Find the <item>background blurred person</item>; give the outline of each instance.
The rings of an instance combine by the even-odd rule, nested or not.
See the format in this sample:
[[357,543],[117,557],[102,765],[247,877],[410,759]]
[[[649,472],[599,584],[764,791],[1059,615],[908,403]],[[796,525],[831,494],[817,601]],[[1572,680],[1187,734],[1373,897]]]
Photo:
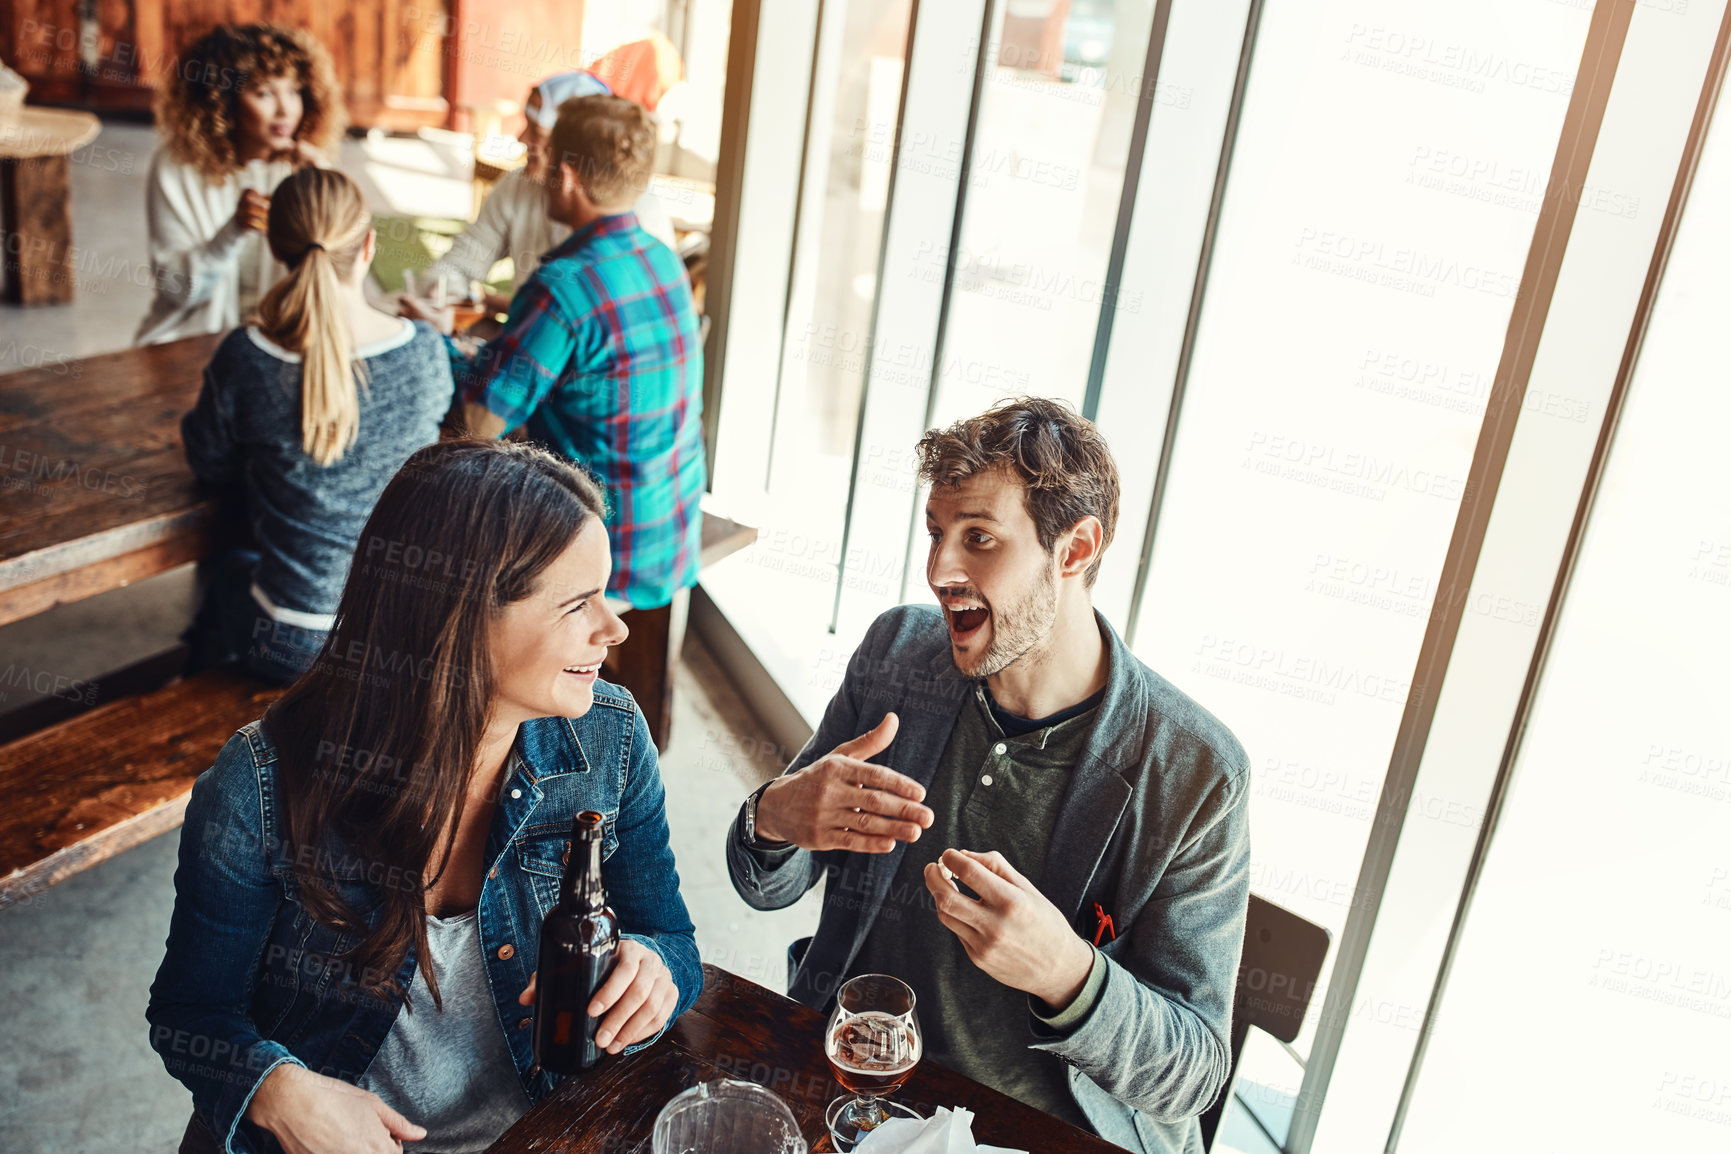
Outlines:
[[[547,254],[570,236],[571,227],[549,216],[545,183],[548,170],[548,140],[560,103],[573,97],[608,94],[608,87],[589,73],[579,71],[552,76],[530,90],[525,106],[525,126],[516,138],[528,148],[525,165],[501,178],[484,201],[476,220],[456,239],[449,251],[426,270],[427,279],[444,273],[453,292],[460,296],[473,281],[486,281],[495,262],[508,257],[513,261],[513,293],[526,281]],[[632,206],[643,229],[672,250],[677,248],[673,223],[658,198],[647,187]],[[401,301],[403,314],[434,321],[449,331],[449,320],[407,295]],[[484,303],[489,313],[508,310],[511,298],[489,292]]]
[[648,181],[657,140],[653,120],[641,106],[618,97],[594,95],[564,101],[549,139],[548,213],[572,229],[517,293],[502,335],[459,366],[465,420],[471,432],[494,437],[523,426],[531,439],[588,468],[607,494],[607,523],[616,563],[607,593],[636,609],[660,609],[697,581],[706,471],[701,419],[703,366],[699,322],[680,258],[642,229],[632,209]]
[[588,70],[605,83],[613,93],[640,104],[651,111],[656,111],[663,97],[684,79],[684,67],[677,49],[664,33],[646,28],[642,36],[619,44],[605,52]]
[[155,297],[134,338],[141,345],[231,329],[246,317],[284,270],[271,259],[263,238],[270,193],[296,166],[321,165],[340,140],[346,117],[328,52],[303,30],[256,25],[220,26],[192,44],[156,95],[156,123],[163,142],[152,161],[147,186],[147,224]]
[[197,405],[181,422],[187,460],[201,483],[243,489],[256,550],[241,550],[221,559],[192,635],[198,664],[241,659],[256,673],[277,681],[291,680],[308,666],[328,631],[362,525],[388,481],[414,450],[437,439],[455,389],[443,340],[431,326],[381,312],[368,304],[362,291],[377,241],[359,188],[335,169],[305,168],[286,178],[271,199],[268,229],[270,248],[288,271],[259,304],[259,321],[227,336],[208,365]]

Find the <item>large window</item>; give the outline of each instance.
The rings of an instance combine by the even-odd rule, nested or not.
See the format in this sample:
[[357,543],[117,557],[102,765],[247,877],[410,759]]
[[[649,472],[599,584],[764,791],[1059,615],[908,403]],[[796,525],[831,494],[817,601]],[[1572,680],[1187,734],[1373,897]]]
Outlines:
[[[1341,936],[1357,893],[1356,882],[1473,453],[1588,24],[1585,11],[1551,4],[1515,9],[1497,0],[1398,14],[1366,0],[1273,7],[1264,15],[1160,519],[1133,643],[1138,654],[1230,724],[1253,758],[1252,890]],[[1526,84],[1427,62],[1412,45],[1453,41],[1489,58],[1530,62]],[[1296,1096],[1302,1071],[1283,1050],[1258,1043],[1245,1062],[1245,1077]],[[1319,998],[1294,1050],[1305,1056],[1323,1005]],[[1541,606],[1523,605],[1529,629],[1537,626]],[[1530,187],[1526,195],[1503,194],[1511,180]]]
[[[1731,636],[1731,488],[1725,484],[1721,441],[1731,422],[1731,395],[1717,382],[1721,320],[1731,306],[1724,270],[1731,253],[1731,127],[1722,116],[1710,132],[1575,566],[1496,833],[1482,871],[1405,1128],[1402,1151],[1456,1151],[1492,1125],[1508,1148],[1707,1150],[1731,1148],[1731,840],[1731,677],[1719,641]],[[1517,1021],[1522,1045],[1485,1046]]]
[[[1304,1029],[1290,1048],[1253,1033],[1239,1090],[1269,1141],[1296,1150],[1374,1148],[1399,1109],[1419,1150],[1483,1138],[1458,1096],[1488,1082],[1462,1039],[1507,1025],[1539,986],[1538,969],[1491,1000],[1506,931],[1524,918],[1573,850],[1539,837],[1547,802],[1510,810],[1509,845],[1477,878],[1506,892],[1454,941],[1451,927],[1521,696],[1596,435],[1724,5],[1641,5],[1620,67],[1629,10],[1540,0],[1468,0],[1457,4],[1252,0],[959,0],[941,5],[829,0],[812,34],[808,128],[774,160],[799,203],[782,262],[776,372],[725,373],[723,396],[755,450],[722,470],[715,495],[766,528],[759,546],[705,574],[705,590],[808,723],[815,722],[865,626],[889,604],[928,598],[911,448],[919,433],[1021,392],[1064,399],[1096,418],[1119,456],[1123,512],[1095,602],[1141,658],[1227,722],[1252,755],[1252,889],[1328,930],[1335,943]],[[1614,713],[1615,667],[1666,659],[1653,692],[1667,704],[1628,721],[1628,742],[1678,781],[1714,763],[1710,674],[1650,649],[1698,634],[1723,571],[1724,512],[1698,493],[1693,511],[1606,528],[1600,559],[1635,555],[1600,592],[1571,593],[1571,680],[1547,685],[1516,775],[1532,793],[1603,742],[1580,718]],[[1521,407],[1510,482],[1490,506],[1469,493],[1511,388]],[[1670,321],[1665,368],[1642,367],[1679,387],[1709,364],[1710,303],[1697,323]],[[1706,1055],[1654,1089],[1657,1111],[1701,1121],[1700,1087],[1727,1085]],[[1658,474],[1623,463],[1629,493],[1677,505],[1686,467],[1711,468],[1707,448]],[[1649,412],[1644,452],[1665,456],[1675,421],[1717,427],[1680,392]],[[1660,531],[1695,533],[1689,596],[1664,592]],[[1669,876],[1702,877],[1698,905],[1717,910],[1716,860],[1687,837]],[[1428,1015],[1448,957],[1470,1012]],[[1628,932],[1581,931],[1616,964],[1647,932],[1632,920]],[[1601,823],[1658,794],[1644,785],[1593,797]],[[1441,576],[1495,508],[1483,569],[1472,543],[1464,579]],[[1638,595],[1654,615],[1635,646],[1614,606]],[[1332,1148],[1316,1129],[1322,1095],[1342,1105]],[[1606,102],[1607,159],[1582,180]],[[1533,360],[1555,283],[1558,336]],[[1509,1046],[1498,1085],[1514,1094],[1522,1051]],[[1424,756],[1424,767],[1389,792],[1390,765]],[[1698,225],[1699,275],[1723,263]],[[1438,652],[1452,679],[1416,674]],[[1436,1026],[1427,1068],[1419,1036]],[[1623,879],[1627,901],[1651,881]]]

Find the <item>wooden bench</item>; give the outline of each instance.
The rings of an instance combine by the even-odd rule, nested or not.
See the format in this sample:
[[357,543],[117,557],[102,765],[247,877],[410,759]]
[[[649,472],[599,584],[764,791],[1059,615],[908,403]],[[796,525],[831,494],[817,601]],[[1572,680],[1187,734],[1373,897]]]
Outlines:
[[0,907],[28,898],[71,875],[180,825],[193,783],[237,729],[260,716],[281,691],[226,668],[196,675],[149,693],[114,702],[0,747]]

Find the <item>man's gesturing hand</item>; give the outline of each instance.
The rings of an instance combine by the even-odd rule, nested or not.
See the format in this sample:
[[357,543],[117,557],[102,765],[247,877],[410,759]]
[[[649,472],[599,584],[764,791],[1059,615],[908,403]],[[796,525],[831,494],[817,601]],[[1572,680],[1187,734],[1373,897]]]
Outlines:
[[1072,929],[1061,911],[997,852],[979,853],[949,849],[939,859],[966,886],[981,897],[978,901],[959,893],[935,862],[925,866],[925,882],[935,901],[939,922],[956,934],[973,964],[1001,983],[1039,998],[1056,1012],[1068,1006],[1084,988],[1093,963],[1093,951]]
[[926,791],[911,778],[867,761],[892,743],[899,725],[897,715],[889,712],[876,728],[857,738],[844,742],[823,758],[772,783],[759,798],[755,830],[762,841],[787,841],[813,851],[836,849],[873,853],[889,853],[897,842],[912,842],[933,823],[932,811],[920,803]]

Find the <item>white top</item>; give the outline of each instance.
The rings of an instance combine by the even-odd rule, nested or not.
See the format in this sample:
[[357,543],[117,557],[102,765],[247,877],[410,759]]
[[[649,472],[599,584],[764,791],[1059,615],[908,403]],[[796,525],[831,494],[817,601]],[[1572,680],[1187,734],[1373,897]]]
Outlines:
[[[233,329],[286,270],[271,256],[263,233],[236,226],[233,219],[241,194],[243,172],[237,169],[213,185],[196,168],[176,162],[160,148],[153,158],[147,184],[148,239],[155,297],[135,336],[136,344],[151,344]],[[274,188],[294,170],[289,161],[268,162],[264,192]]]
[[[518,290],[539,265],[542,256],[570,236],[571,228],[548,217],[544,185],[524,176],[523,168],[502,176],[484,202],[477,218],[455,241],[447,254],[427,268],[428,277],[444,271],[456,277],[455,291],[460,295],[472,280],[487,280],[491,268],[500,258],[511,257],[514,268],[512,290]],[[647,190],[633,207],[642,227],[670,248],[675,249],[674,231],[670,217],[654,193]]]
[[[400,348],[414,339],[416,331],[413,321],[407,318],[395,318],[401,322],[399,328],[391,335],[353,348],[351,356],[357,359],[367,359]],[[246,334],[255,347],[275,358],[288,363],[301,363],[303,354],[285,349],[266,337],[256,324],[248,324]]]

